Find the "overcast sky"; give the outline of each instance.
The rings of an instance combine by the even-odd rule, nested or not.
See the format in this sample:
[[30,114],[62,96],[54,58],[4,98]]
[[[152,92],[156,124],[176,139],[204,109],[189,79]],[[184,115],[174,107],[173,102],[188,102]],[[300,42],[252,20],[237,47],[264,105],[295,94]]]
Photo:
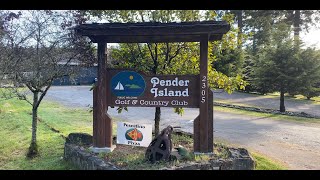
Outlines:
[[320,28],[312,27],[309,32],[309,33],[302,32],[301,35],[302,40],[306,43],[307,47],[308,46],[316,45],[314,46],[318,49],[320,49]]

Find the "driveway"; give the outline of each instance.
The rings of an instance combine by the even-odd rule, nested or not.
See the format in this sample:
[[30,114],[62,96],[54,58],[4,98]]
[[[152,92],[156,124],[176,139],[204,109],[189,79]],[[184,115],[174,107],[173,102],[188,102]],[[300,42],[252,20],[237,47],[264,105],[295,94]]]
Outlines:
[[[282,121],[271,119],[268,114],[266,117],[259,117],[214,111],[214,137],[225,140],[230,143],[241,146],[268,156],[285,164],[291,169],[320,169],[320,125],[298,123],[286,121]],[[87,86],[68,86],[64,87],[53,87],[49,91],[45,99],[58,102],[68,107],[81,108],[86,108],[90,103],[92,106],[92,92],[88,90],[91,88]],[[199,113],[199,109],[186,108],[183,117],[174,113],[172,108],[161,108],[161,120],[160,125],[162,129],[168,125],[183,127],[181,129],[188,132],[193,132],[193,120]],[[115,120],[142,123],[148,123],[153,124],[155,108],[136,108],[130,107],[128,112],[124,111],[120,114],[117,113],[116,108],[110,108],[108,112]]]

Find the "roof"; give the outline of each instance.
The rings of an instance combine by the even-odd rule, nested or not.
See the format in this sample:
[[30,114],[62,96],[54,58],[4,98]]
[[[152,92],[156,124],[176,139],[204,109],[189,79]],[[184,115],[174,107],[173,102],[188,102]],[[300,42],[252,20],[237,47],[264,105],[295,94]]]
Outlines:
[[117,43],[122,43],[165,42],[199,42],[203,38],[208,38],[209,41],[220,40],[224,34],[230,30],[230,25],[225,21],[198,21],[194,22],[179,22],[165,23],[155,22],[133,23],[102,23],[82,24],[75,27],[75,32],[83,36],[87,36],[94,42]]

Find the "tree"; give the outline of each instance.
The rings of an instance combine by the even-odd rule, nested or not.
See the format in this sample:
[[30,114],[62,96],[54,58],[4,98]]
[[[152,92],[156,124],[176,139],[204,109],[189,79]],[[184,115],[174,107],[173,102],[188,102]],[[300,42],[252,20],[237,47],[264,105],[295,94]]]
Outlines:
[[[80,37],[76,37],[70,30],[66,29],[66,23],[72,22],[67,13],[55,11],[24,11],[20,18],[10,22],[8,32],[5,36],[5,46],[8,56],[0,60],[4,62],[0,67],[2,72],[10,76],[12,81],[16,85],[10,89],[11,94],[29,103],[32,107],[32,136],[30,146],[26,157],[32,158],[38,154],[37,139],[37,131],[38,109],[43,99],[50,88],[54,79],[70,74],[76,73],[76,69],[67,69],[68,64],[75,59],[79,61],[83,58],[94,58],[92,55],[92,48],[86,44],[82,44],[86,41],[81,40]],[[26,87],[32,94],[32,99],[28,99],[26,88],[18,88],[21,86]]]
[[[148,73],[159,74],[199,74],[199,43],[138,43],[136,44],[120,44],[119,48],[112,51],[113,52],[112,57],[120,62],[117,67],[127,68],[129,67],[144,71]],[[187,21],[211,20],[217,17],[216,11],[206,11],[202,12],[198,10],[137,10],[126,10],[117,11],[112,10],[108,11],[88,11],[87,14],[107,19],[111,22],[145,22],[149,21],[164,22]],[[217,60],[216,56],[213,52],[213,45],[218,50],[222,50],[231,46],[237,45],[234,34],[234,30],[226,36],[223,42],[215,42],[209,44],[211,50],[209,56],[209,83],[215,87],[224,88],[229,92],[239,87],[244,88],[245,84],[242,80],[240,75],[230,78],[212,68],[213,62]],[[155,116],[155,134],[159,134],[159,125],[161,113],[160,107],[156,107]],[[182,108],[175,108],[175,112],[181,113],[183,112]],[[231,39],[234,41],[226,42]]]
[[243,42],[247,37],[246,35],[242,33],[243,24],[242,23],[242,10],[237,10],[233,11],[224,11],[220,13],[219,14],[220,18],[232,23],[236,21],[237,23],[237,28],[233,26],[231,26],[231,30],[228,34],[230,37],[227,42],[231,44],[228,46],[223,47],[219,48],[219,46],[216,46],[216,48],[213,48],[213,53],[216,57],[216,59],[213,64],[213,66],[217,71],[221,72],[226,75],[229,76],[233,77],[239,74],[242,74],[243,69],[242,69],[244,61],[245,52],[242,47],[243,43]]
[[298,56],[299,52],[296,51],[293,44],[293,40],[290,36],[291,31],[289,26],[285,24],[279,24],[272,30],[271,35],[270,44],[262,49],[258,52],[258,59],[254,67],[254,73],[255,79],[253,80],[253,84],[259,87],[264,87],[264,92],[271,92],[280,91],[280,111],[285,112],[284,95],[285,93],[296,88],[297,88],[298,79],[302,72],[301,66],[301,62]]
[[315,50],[314,48],[306,48],[308,49],[301,50],[301,52],[299,55],[299,59],[301,59],[303,63],[302,62],[300,66],[303,72],[302,73],[298,79],[299,82],[298,87],[297,94],[301,94],[307,97],[308,101],[309,100],[313,97],[319,96],[320,94],[320,52]]
[[275,24],[275,16],[277,16],[276,11],[270,10],[235,10],[231,13],[235,14],[239,29],[238,38],[241,41],[238,41],[238,47],[246,47],[239,53],[241,53],[239,58],[243,58],[241,60],[243,66],[242,71],[244,75],[244,79],[249,83],[245,91],[250,92],[254,91],[263,92],[264,87],[258,87],[254,84],[252,82],[254,78],[253,67],[257,60],[256,55],[260,48],[262,48],[270,43],[269,38],[270,40],[270,34],[273,24]]
[[6,61],[3,59],[6,59],[8,57],[12,57],[12,55],[10,51],[8,51],[8,47],[5,46],[5,36],[9,34],[8,29],[10,26],[10,22],[16,19],[18,19],[21,14],[21,12],[15,13],[8,11],[0,11],[0,67],[4,67],[2,68],[2,73],[0,70],[0,87],[2,86],[2,82],[8,77],[3,73],[7,70],[6,69],[3,69],[7,67],[6,65]]

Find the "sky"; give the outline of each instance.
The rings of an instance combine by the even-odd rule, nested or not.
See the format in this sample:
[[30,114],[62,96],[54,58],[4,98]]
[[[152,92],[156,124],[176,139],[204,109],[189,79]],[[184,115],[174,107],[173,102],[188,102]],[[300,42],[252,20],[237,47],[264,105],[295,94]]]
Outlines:
[[312,27],[309,31],[309,33],[303,32],[301,34],[301,38],[305,43],[308,46],[316,45],[314,46],[318,49],[320,49],[320,28]]

